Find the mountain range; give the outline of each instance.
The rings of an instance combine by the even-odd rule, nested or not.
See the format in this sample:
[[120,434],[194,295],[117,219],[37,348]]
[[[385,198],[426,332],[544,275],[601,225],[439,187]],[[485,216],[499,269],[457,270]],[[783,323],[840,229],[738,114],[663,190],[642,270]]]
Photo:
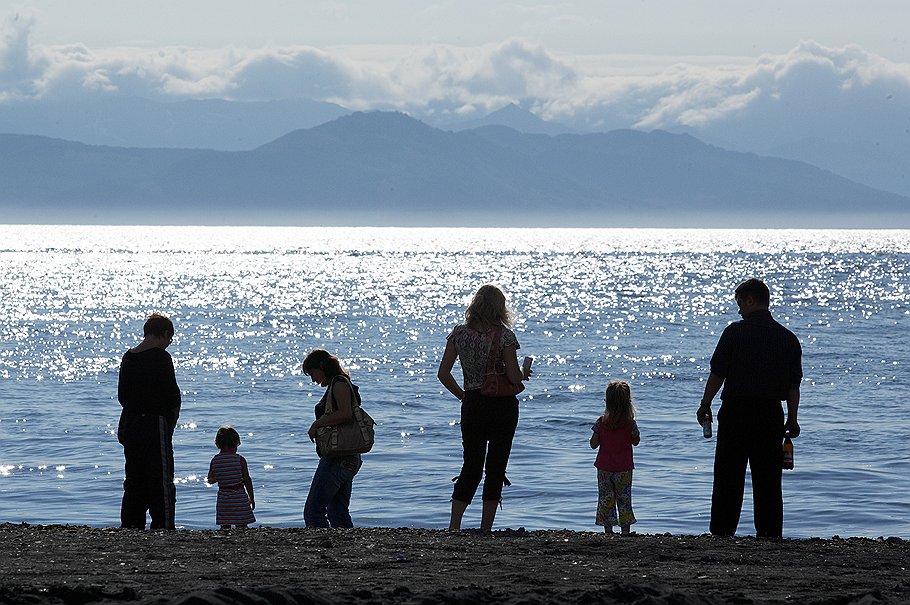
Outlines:
[[531,134],[500,126],[482,126],[456,132],[437,129],[398,112],[352,113],[311,128],[295,130],[248,151],[100,146],[30,135],[0,134],[0,222],[256,224],[544,225],[739,226],[910,226],[910,198],[868,187],[802,162],[725,150],[684,134],[622,130],[591,134]]

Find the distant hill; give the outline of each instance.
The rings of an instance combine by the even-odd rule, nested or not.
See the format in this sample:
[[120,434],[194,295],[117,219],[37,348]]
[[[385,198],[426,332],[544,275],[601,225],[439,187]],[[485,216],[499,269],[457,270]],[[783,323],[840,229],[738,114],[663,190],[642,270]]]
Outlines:
[[910,224],[910,198],[878,191],[801,162],[734,152],[703,143],[689,135],[622,130],[601,134],[532,135],[495,125],[456,133],[438,130],[400,113],[355,113],[313,128],[294,131],[254,150],[233,152],[183,149],[148,149],[93,146],[32,136],[0,135],[0,222],[276,224],[387,224],[801,226],[846,226]]
[[226,150],[251,150],[292,130],[312,127],[351,113],[346,109],[334,104],[303,99],[260,102],[247,102],[219,99],[161,102],[137,97],[113,96],[107,99],[6,101],[0,104],[0,133],[17,134],[32,134],[83,142],[88,144],[136,147],[197,148]]
[[526,134],[540,134],[555,135],[573,133],[572,129],[561,124],[544,120],[527,110],[513,103],[478,119],[441,125],[439,127],[446,130],[461,131],[487,126],[505,126]]

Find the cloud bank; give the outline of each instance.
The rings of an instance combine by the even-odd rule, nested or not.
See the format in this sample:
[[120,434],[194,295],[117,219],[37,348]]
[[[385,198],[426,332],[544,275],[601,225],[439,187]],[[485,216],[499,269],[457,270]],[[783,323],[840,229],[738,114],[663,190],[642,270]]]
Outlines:
[[49,47],[29,44],[34,19],[15,15],[8,17],[0,30],[0,102],[108,98],[121,95],[159,100],[221,98],[242,101],[302,98],[333,102],[351,109],[396,109],[437,124],[479,117],[510,103],[519,103],[545,119],[557,121],[582,132],[622,128],[686,130],[732,146],[768,149],[800,139],[865,140],[882,142],[892,148],[910,141],[910,65],[891,62],[855,46],[828,48],[811,41],[801,42],[787,54],[709,63],[682,60],[657,69],[643,61],[638,69],[626,59],[558,56],[539,45],[520,39],[471,48],[441,45],[416,47],[383,55],[381,48],[370,56],[308,47],[199,49],[182,47],[91,49],[79,44]]

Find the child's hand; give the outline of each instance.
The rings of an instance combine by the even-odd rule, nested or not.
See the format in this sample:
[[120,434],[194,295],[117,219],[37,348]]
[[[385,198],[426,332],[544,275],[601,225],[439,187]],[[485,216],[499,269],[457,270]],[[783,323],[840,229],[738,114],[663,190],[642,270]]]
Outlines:
[[255,510],[256,506],[255,504],[255,500],[251,498],[250,501],[251,510]]

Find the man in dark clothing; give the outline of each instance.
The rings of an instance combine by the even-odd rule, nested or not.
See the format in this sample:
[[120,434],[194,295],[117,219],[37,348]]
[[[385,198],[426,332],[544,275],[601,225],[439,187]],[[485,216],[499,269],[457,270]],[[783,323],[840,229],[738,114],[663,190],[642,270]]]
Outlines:
[[[795,335],[772,318],[769,311],[770,293],[766,285],[758,279],[750,279],[736,288],[735,297],[742,320],[731,324],[723,331],[711,360],[711,370],[697,415],[699,423],[711,415],[711,402],[723,385],[718,420],[710,530],[714,535],[731,536],[735,534],[742,507],[747,462],[750,468],[753,488],[754,520],[757,537],[781,537],[783,525],[782,470],[782,441],[785,434],[795,438],[801,432],[797,420],[802,374],[800,344]],[[787,401],[787,417],[785,423],[781,403],[782,399]]]
[[165,350],[174,336],[174,325],[168,318],[154,313],[144,324],[144,340],[136,347],[127,351],[122,358],[118,387],[118,398],[123,408],[118,428],[118,441],[123,445],[125,460],[124,492],[121,509],[121,527],[145,529],[147,511],[151,518],[150,529],[174,529],[176,492],[174,481],[174,464],[172,438],[180,411],[181,397],[171,357]]

